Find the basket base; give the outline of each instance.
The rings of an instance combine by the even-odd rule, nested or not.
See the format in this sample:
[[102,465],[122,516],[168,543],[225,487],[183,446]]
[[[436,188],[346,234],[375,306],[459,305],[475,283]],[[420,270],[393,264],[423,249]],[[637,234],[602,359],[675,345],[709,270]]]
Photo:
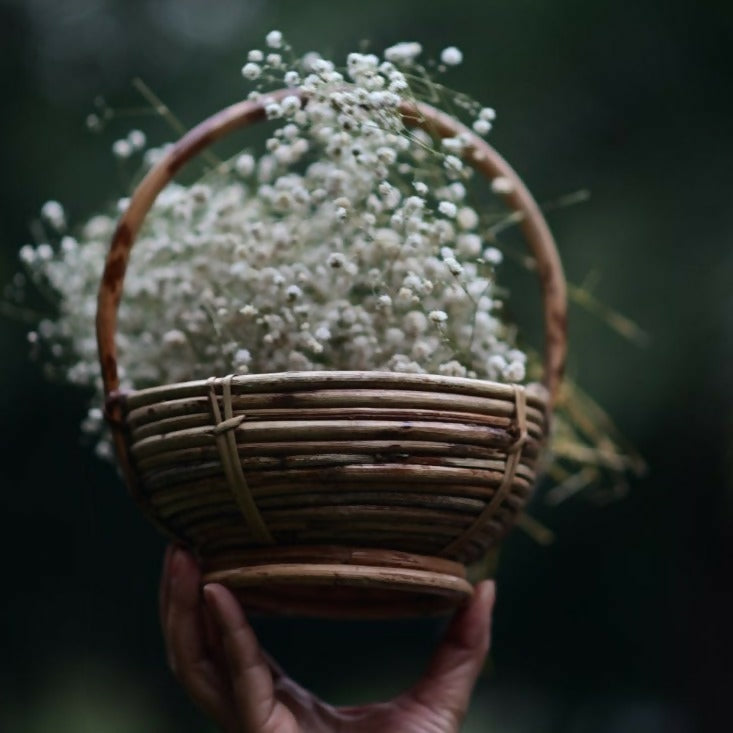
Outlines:
[[[271,615],[292,615],[325,618],[400,618],[450,613],[473,594],[472,587],[466,579],[464,566],[444,559],[383,550],[326,547],[320,548],[289,548],[279,547],[264,551],[254,551],[247,557],[240,555],[236,566],[232,566],[234,558],[229,559],[227,568],[205,571],[203,581],[222,583],[234,592],[249,612]],[[222,559],[204,566],[222,565]]]

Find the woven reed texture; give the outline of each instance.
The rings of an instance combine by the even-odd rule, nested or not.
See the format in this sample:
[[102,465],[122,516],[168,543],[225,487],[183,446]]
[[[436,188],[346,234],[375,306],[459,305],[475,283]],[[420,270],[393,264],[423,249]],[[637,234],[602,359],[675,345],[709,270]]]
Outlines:
[[[522,214],[521,226],[536,262],[543,296],[545,335],[544,385],[517,386],[442,376],[363,372],[310,372],[213,378],[119,394],[115,332],[126,267],[134,239],[157,195],[189,159],[223,135],[265,117],[261,103],[249,100],[229,107],[190,131],[149,172],[136,190],[113,238],[98,295],[97,334],[108,416],[121,466],[132,494],[159,529],[196,549],[209,579],[220,580],[239,590],[245,603],[258,610],[326,615],[394,616],[447,611],[471,593],[462,564],[478,559],[508,531],[530,495],[565,361],[565,280],[552,236],[533,198],[511,167],[488,145],[455,120],[426,105],[403,104],[405,123],[421,126],[440,136],[468,135],[467,160],[488,177],[505,176],[514,184],[505,201]],[[294,91],[284,90],[267,96],[277,98]]]
[[[465,562],[481,556],[487,544],[503,535],[532,489],[534,469],[544,435],[545,421],[540,399],[534,396],[525,411],[524,430],[516,422],[517,394],[524,396],[524,389],[478,390],[472,380],[435,377],[434,391],[430,391],[431,375],[402,375],[349,372],[336,372],[310,377],[309,373],[271,375],[267,380],[244,375],[140,392],[128,398],[126,419],[132,462],[150,508],[173,532],[207,556],[271,544],[346,544],[452,557]],[[477,391],[506,394],[501,398],[475,395]],[[220,445],[227,442],[224,461]],[[292,381],[299,382],[297,391],[292,391]]]

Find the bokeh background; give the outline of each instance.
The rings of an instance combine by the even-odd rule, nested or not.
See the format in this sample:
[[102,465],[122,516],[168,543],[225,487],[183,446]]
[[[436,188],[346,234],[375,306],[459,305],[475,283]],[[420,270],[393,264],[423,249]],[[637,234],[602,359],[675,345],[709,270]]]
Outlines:
[[[452,43],[464,50],[465,64],[451,72],[451,83],[499,110],[492,138],[543,202],[584,187],[593,193],[589,203],[550,214],[571,281],[599,275],[594,294],[634,319],[650,336],[646,348],[628,343],[578,308],[572,310],[570,371],[608,410],[651,467],[625,497],[609,504],[583,493],[556,507],[547,507],[539,494],[531,512],[556,533],[555,544],[542,548],[519,530],[506,542],[498,573],[499,594],[491,662],[479,683],[465,730],[504,733],[666,733],[729,730],[733,612],[730,563],[733,558],[733,260],[731,211],[733,6],[726,2],[481,0],[291,0],[0,0],[0,286],[17,271],[17,254],[43,201],[58,198],[77,222],[126,190],[110,153],[111,142],[141,125],[155,144],[171,138],[168,127],[155,118],[121,119],[96,136],[83,123],[99,93],[115,107],[141,106],[129,80],[140,75],[188,125],[246,93],[239,71],[248,48],[261,46],[265,32],[279,27],[296,48],[342,57],[366,37],[378,50],[399,40],[419,40],[433,56]],[[40,367],[29,360],[24,325],[3,315],[0,320],[0,435],[2,599],[0,616],[0,730],[23,733],[184,733],[209,729],[166,670],[157,623],[156,592],[163,542],[138,514],[111,466],[100,463],[78,437],[87,396],[43,382]],[[393,694],[417,677],[441,629],[435,622],[358,623],[267,621],[258,624],[264,643],[293,675],[332,701],[361,701]]]

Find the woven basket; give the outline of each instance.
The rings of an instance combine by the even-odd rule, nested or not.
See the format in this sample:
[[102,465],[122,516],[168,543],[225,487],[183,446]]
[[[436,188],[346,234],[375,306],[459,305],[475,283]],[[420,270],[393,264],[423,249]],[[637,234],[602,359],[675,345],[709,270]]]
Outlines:
[[464,158],[487,177],[505,176],[514,184],[504,199],[521,214],[521,226],[535,261],[542,288],[545,325],[544,385],[514,386],[479,380],[381,372],[302,372],[220,377],[120,394],[115,341],[118,309],[128,257],[138,230],[158,194],[188,160],[224,134],[266,117],[261,102],[245,101],[219,112],[190,131],[148,173],[135,192],[113,236],[99,293],[97,331],[108,418],[126,482],[147,516],[168,535],[197,551],[206,580],[228,584],[251,611],[325,616],[392,617],[447,612],[472,593],[464,567],[495,545],[513,524],[533,489],[537,461],[547,434],[549,413],[562,376],[565,354],[565,282],[554,242],[538,207],[517,175],[491,147],[450,117],[426,105],[403,104],[401,112],[407,124],[418,125],[441,137],[466,134],[472,139]]

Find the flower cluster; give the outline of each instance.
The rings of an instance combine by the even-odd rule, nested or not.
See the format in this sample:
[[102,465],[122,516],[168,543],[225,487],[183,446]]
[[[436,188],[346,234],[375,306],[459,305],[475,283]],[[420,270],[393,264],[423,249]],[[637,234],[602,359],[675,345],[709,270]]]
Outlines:
[[[280,32],[267,35],[267,51],[251,50],[241,73],[258,87],[249,96],[261,99],[273,124],[263,152],[244,152],[210,170],[192,185],[172,184],[161,193],[146,221],[132,255],[119,314],[118,342],[122,388],[129,389],[216,375],[328,369],[424,372],[514,382],[525,379],[526,355],[514,345],[514,331],[503,323],[494,269],[502,260],[501,252],[482,235],[485,221],[470,201],[468,187],[472,172],[460,158],[467,139],[433,140],[426,132],[406,128],[397,109],[403,98],[420,98],[415,89],[421,47],[416,43],[399,43],[378,56],[351,52],[343,69],[314,53],[295,59]],[[115,224],[113,215],[93,216],[75,237],[66,233],[66,217],[60,204],[48,202],[41,213],[49,228],[58,232],[56,248],[46,243],[21,249],[21,258],[35,280],[59,295],[59,318],[42,321],[29,338],[49,345],[67,381],[101,390],[93,325],[99,276]],[[495,116],[493,110],[459,96],[477,134],[488,134]],[[114,154],[126,158],[145,146],[145,135],[135,131],[115,143]],[[295,94],[274,100],[267,91],[284,86],[302,89],[307,105]],[[461,63],[462,52],[452,46],[441,53],[442,68]],[[490,188],[505,193],[508,181],[497,179]],[[149,164],[162,154],[153,148],[144,155]],[[101,416],[92,411],[88,427]]]

